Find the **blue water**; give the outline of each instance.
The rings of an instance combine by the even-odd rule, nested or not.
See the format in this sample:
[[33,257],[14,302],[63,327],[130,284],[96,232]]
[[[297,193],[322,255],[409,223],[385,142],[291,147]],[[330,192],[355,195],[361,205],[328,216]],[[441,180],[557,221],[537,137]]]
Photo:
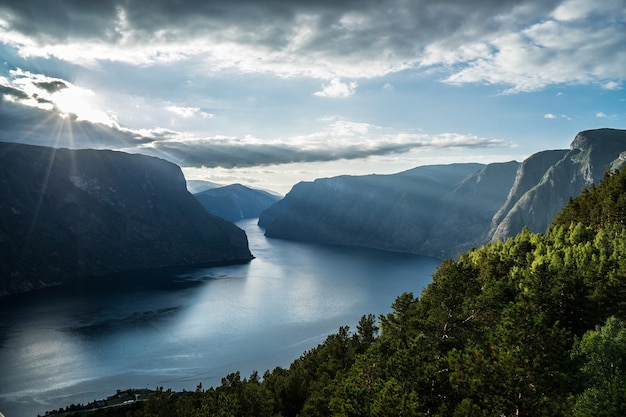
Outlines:
[[0,299],[0,411],[7,417],[33,416],[74,403],[84,403],[106,397],[119,389],[163,386],[167,388],[193,390],[200,381],[204,386],[219,385],[222,377],[239,369],[245,377],[255,370],[260,372],[280,366],[284,367],[343,325],[354,327],[363,314],[383,314],[389,312],[391,303],[401,292],[410,291],[417,295],[428,284],[439,261],[432,258],[362,249],[327,246],[265,238],[255,219],[238,223],[247,232],[251,250],[256,257],[250,264],[225,267],[119,274],[87,284],[52,288],[18,296]]

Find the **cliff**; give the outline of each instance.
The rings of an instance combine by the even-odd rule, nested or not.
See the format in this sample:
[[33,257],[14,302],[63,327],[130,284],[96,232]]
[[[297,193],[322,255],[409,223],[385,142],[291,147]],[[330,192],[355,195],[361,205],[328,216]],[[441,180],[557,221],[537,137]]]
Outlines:
[[166,161],[152,157],[100,150],[70,150],[0,142],[0,289],[0,293],[17,292],[116,271],[183,265],[248,262],[252,257],[243,231],[225,220],[209,215],[186,189],[185,179],[179,167]]
[[516,182],[507,201],[492,221],[489,238],[493,241],[506,239],[517,234],[525,227],[534,232],[545,232],[555,216],[565,205],[570,198],[579,195],[584,188],[592,184],[598,184],[607,169],[621,168],[625,162],[623,154],[626,150],[626,130],[608,129],[595,129],[578,133],[570,146],[569,150],[543,152],[532,156],[523,163],[518,172]]

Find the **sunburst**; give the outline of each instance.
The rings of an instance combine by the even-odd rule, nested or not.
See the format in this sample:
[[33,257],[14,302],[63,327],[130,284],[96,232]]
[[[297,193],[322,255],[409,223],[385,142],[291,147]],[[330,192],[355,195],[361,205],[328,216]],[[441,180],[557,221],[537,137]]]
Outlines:
[[117,126],[117,122],[113,116],[109,113],[100,109],[94,91],[73,85],[69,85],[68,87],[57,91],[49,97],[64,118],[75,114],[78,121],[85,121],[102,124],[112,127]]

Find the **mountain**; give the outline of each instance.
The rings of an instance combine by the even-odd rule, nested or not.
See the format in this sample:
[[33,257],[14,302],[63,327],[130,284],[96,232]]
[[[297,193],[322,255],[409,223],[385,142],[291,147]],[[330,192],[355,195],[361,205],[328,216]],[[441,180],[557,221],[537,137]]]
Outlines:
[[598,184],[607,169],[620,169],[626,160],[626,130],[608,129],[596,129],[579,132],[568,150],[543,152],[530,157],[521,165],[515,184],[507,201],[494,218],[489,231],[490,241],[502,240],[517,234],[525,227],[534,232],[544,232],[550,224],[553,218],[571,197],[579,195],[584,188],[592,184]]
[[281,197],[262,190],[253,189],[239,184],[210,189],[194,194],[194,196],[205,209],[208,213],[225,219],[232,222],[236,222],[242,219],[259,217],[262,212],[276,202],[281,199]]
[[491,241],[503,240],[515,235],[525,227],[535,232],[545,232],[555,214],[566,204],[570,197],[579,195],[586,186],[599,182],[607,169],[620,168],[626,160],[626,130],[598,129],[579,132],[568,150],[548,150],[532,155],[521,163],[512,162],[484,165],[472,164],[439,165],[420,167],[397,174],[382,176],[338,177],[297,184],[283,199],[261,214],[259,224],[266,229],[266,236],[332,244],[360,246],[440,257],[456,256],[463,252]]
[[490,224],[494,215],[508,196],[520,164],[515,161],[503,163],[492,163],[471,174],[460,183],[447,198],[436,216],[434,230],[424,244],[423,253],[441,257],[452,256],[475,247],[481,247],[487,239]]
[[222,185],[212,182],[204,180],[186,180],[188,191],[193,194],[199,193],[206,190],[215,188],[222,187]]
[[[262,213],[258,224],[264,228],[267,236],[332,244],[360,246],[386,250],[416,253],[440,253],[444,248],[429,241],[442,221],[439,216],[451,199],[453,194],[468,176],[476,173],[486,167],[480,164],[451,164],[420,167],[393,175],[343,176],[299,183],[281,200]],[[506,196],[505,194],[499,204],[491,208],[495,212]],[[473,213],[472,207],[468,207],[468,212]],[[485,199],[484,204],[490,204]]]
[[245,262],[252,258],[245,233],[231,223],[208,214],[186,189],[185,180],[179,167],[169,162],[152,157],[100,150],[70,150],[0,142],[0,289],[0,293],[16,292],[110,272],[169,266]]

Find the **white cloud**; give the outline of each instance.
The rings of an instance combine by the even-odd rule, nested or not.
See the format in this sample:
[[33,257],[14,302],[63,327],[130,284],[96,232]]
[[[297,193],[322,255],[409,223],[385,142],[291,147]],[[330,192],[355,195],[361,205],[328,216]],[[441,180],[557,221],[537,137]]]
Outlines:
[[594,0],[567,0],[556,8],[552,15],[555,19],[563,21],[569,21],[579,19],[584,17],[591,11],[598,6],[598,2]]
[[623,87],[621,87],[621,83],[614,81],[609,81],[602,85],[602,87],[603,89],[608,90],[619,90]]
[[213,118],[215,116],[214,114],[202,111],[199,107],[190,107],[172,106],[168,106],[164,109],[176,114],[184,118],[189,118],[199,116],[202,118],[207,119]]
[[545,119],[555,119],[559,118],[567,120],[571,120],[573,119],[569,116],[565,114],[556,115],[552,113],[547,113],[543,115]]
[[616,119],[617,116],[616,115],[608,114],[600,111],[595,113],[596,118],[600,118],[612,120],[612,119]]
[[358,83],[356,82],[343,83],[338,78],[334,78],[327,84],[323,85],[323,89],[314,93],[315,96],[330,98],[344,98],[349,97],[355,94]]
[[[621,84],[616,80],[625,79],[626,53],[621,46],[626,42],[626,32],[621,24],[619,16],[626,17],[625,9],[614,2],[606,3],[614,7],[600,6],[599,2],[577,1],[564,3],[565,8],[554,13],[561,19],[546,19],[523,28],[519,31],[500,34],[484,41],[493,48],[493,52],[480,55],[474,59],[464,60],[460,57],[458,62],[465,63],[465,67],[449,76],[446,81],[450,83],[484,83],[513,86],[506,92],[536,91],[552,84],[566,84],[571,83],[584,84],[597,83],[611,89],[618,88]],[[584,9],[575,9],[580,2],[585,4]],[[582,19],[593,11],[593,17]],[[601,27],[596,24],[600,21],[605,22]]]

